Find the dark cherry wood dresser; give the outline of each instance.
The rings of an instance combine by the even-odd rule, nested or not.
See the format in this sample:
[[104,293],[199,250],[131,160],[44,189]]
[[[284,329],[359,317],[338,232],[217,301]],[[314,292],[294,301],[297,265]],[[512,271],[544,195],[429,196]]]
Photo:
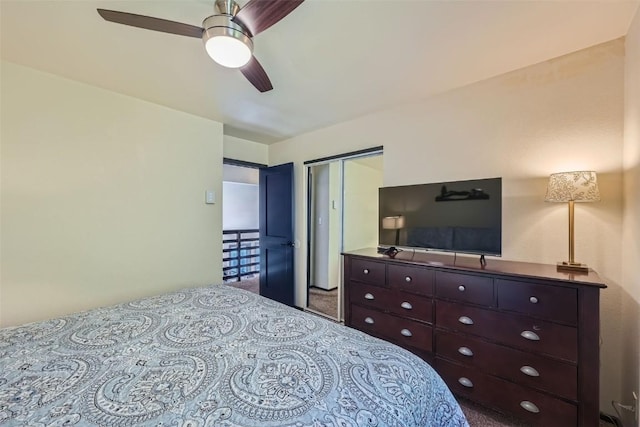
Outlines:
[[558,272],[556,266],[489,259],[483,268],[478,258],[407,251],[400,252],[394,259],[378,254],[374,248],[344,253],[345,313],[346,325],[395,343],[412,351],[431,363],[454,393],[537,426],[599,426],[599,291],[606,287],[595,272],[577,274]]

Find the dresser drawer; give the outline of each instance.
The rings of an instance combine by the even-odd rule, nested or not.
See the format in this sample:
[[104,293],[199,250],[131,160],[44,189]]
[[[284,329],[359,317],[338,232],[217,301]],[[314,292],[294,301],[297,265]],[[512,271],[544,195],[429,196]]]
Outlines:
[[433,323],[433,300],[428,297],[413,294],[405,292],[395,292],[389,299],[386,309],[391,312],[401,316],[419,320],[424,322]]
[[353,259],[351,263],[350,279],[361,282],[373,284],[380,286],[386,286],[386,265],[383,263],[359,259]]
[[478,369],[461,365],[438,358],[435,363],[437,370],[453,393],[512,414],[533,425],[549,427],[562,427],[577,426],[577,407],[574,405],[528,388],[482,373]]
[[436,301],[436,323],[438,327],[467,333],[483,337],[520,348],[550,355],[572,362],[577,361],[577,332],[576,328],[531,318],[443,301]]
[[376,308],[383,310],[389,306],[390,301],[394,296],[394,292],[393,292],[387,288],[355,282],[349,282],[348,286],[348,290],[351,303],[355,303],[364,306]]
[[573,325],[577,325],[577,289],[558,286],[534,284],[511,280],[497,279],[498,308],[527,314],[548,320],[552,320]]
[[489,277],[482,277],[473,275],[436,271],[435,276],[436,285],[435,287],[436,297],[443,298],[479,305],[490,306],[494,306],[493,279]]
[[391,312],[404,317],[408,317],[426,322],[433,323],[433,302],[431,298],[426,297],[409,293],[396,291],[386,288],[354,282],[350,282],[348,286],[349,292],[350,302],[363,306]]
[[379,337],[384,338],[397,344],[403,346],[413,347],[426,352],[432,351],[432,327],[422,323],[402,318],[375,310],[359,306],[355,304],[351,306],[351,326],[355,328]]
[[435,349],[439,356],[479,368],[485,372],[528,386],[536,388],[572,400],[577,400],[577,369],[576,365],[552,359],[531,353],[514,349],[464,335],[437,330],[436,334]]
[[434,270],[430,269],[407,266],[389,265],[388,270],[388,281],[389,287],[410,292],[429,296],[433,295]]

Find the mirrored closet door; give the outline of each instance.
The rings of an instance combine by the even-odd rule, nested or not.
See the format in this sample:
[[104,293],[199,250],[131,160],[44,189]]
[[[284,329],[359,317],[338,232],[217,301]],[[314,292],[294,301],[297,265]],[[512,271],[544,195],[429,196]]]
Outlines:
[[341,252],[377,246],[378,190],[382,185],[382,154],[381,150],[342,156],[322,161],[306,162],[308,188],[307,219],[308,252],[307,263],[307,309],[335,320],[342,320],[342,265]]

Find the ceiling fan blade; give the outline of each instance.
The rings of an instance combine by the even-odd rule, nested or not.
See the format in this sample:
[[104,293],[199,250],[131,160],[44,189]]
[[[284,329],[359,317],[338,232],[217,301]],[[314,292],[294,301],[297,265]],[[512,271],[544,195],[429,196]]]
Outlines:
[[196,38],[202,38],[203,28],[187,24],[147,16],[117,11],[101,9],[96,9],[102,18],[108,21],[135,27]]
[[251,59],[245,66],[240,68],[241,73],[246,77],[249,82],[255,86],[260,92],[266,92],[273,89],[273,87],[266,73],[261,65],[253,55]]
[[305,0],[250,0],[236,15],[232,21],[239,23],[249,30],[253,36],[254,36],[265,30],[285,17]]

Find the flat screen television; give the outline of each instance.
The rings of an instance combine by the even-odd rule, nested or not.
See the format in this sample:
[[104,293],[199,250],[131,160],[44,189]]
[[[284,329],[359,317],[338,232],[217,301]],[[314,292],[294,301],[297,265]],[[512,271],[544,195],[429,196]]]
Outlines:
[[486,255],[501,256],[502,202],[502,178],[483,179],[388,187],[379,188],[379,246],[397,246],[442,251]]

